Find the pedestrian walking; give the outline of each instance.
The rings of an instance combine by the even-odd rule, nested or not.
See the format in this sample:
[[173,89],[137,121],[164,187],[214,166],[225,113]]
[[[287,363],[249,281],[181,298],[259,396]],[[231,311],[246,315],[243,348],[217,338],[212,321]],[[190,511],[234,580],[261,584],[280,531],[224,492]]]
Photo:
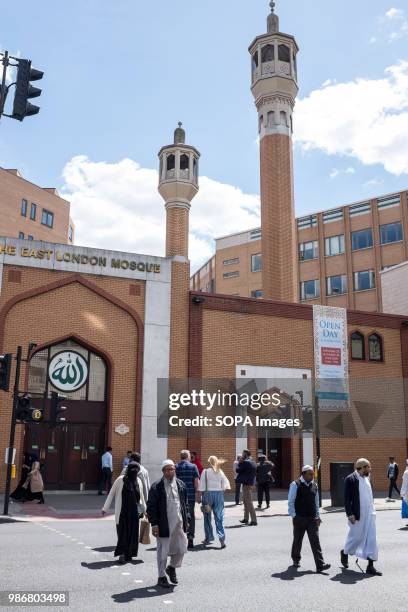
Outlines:
[[399,466],[395,461],[395,457],[389,457],[389,463],[387,471],[387,477],[389,480],[389,485],[388,496],[385,502],[393,502],[392,495],[394,488],[397,492],[398,496],[400,496],[400,491],[397,486],[397,481],[399,473]]
[[199,456],[198,455],[195,451],[191,451],[190,453],[191,455],[191,462],[196,465],[200,476],[203,470],[204,469],[201,461]]
[[21,474],[20,479],[15,490],[11,493],[10,497],[16,501],[21,500],[25,497],[26,493],[26,488],[25,490],[24,485],[27,479],[28,475],[32,468],[33,463],[37,460],[37,456],[35,456],[25,452],[23,455],[23,462],[21,470]]
[[238,465],[242,455],[238,455],[236,459],[233,463],[233,468],[235,487],[235,505],[239,505],[240,503],[241,483],[237,481],[238,469]]
[[[256,479],[256,463],[252,460],[250,451],[246,449],[242,453],[241,459],[239,460],[237,470],[237,481],[242,484],[243,490],[244,518],[239,521],[243,524],[248,524],[251,526],[257,526],[257,520],[255,510],[253,505],[252,496]],[[251,520],[249,523],[249,516]]]
[[[137,462],[140,466],[140,470],[138,476],[142,483],[143,489],[143,494],[146,501],[147,501],[148,496],[150,488],[150,482],[148,470],[141,464],[141,454],[138,452],[131,452],[131,461]],[[125,469],[122,470],[122,476],[125,472]]]
[[103,490],[107,490],[106,491],[108,495],[112,485],[113,461],[112,456],[112,447],[108,446],[101,458],[101,474],[98,494],[102,495]]
[[212,520],[212,514],[214,515],[214,519],[216,530],[220,543],[221,549],[226,547],[225,540],[224,517],[224,491],[230,489],[230,483],[228,479],[221,468],[225,461],[214,456],[210,456],[208,460],[210,467],[204,470],[200,478],[199,486],[199,490],[201,494],[201,506],[204,517],[204,522],[205,538],[202,543],[208,546],[214,539]]
[[378,560],[378,550],[376,534],[376,515],[372,487],[370,479],[371,465],[367,459],[363,458],[356,461],[354,472],[345,478],[344,495],[345,509],[348,520],[349,531],[344,548],[341,552],[341,562],[344,568],[348,568],[348,556],[352,555],[368,561],[366,573],[373,575],[383,575],[374,566],[374,562]]
[[318,574],[330,568],[330,564],[325,563],[324,560],[319,537],[319,528],[321,524],[318,487],[314,479],[314,472],[313,467],[309,465],[305,465],[302,469],[301,477],[291,483],[288,496],[288,514],[292,517],[293,523],[293,542],[291,555],[293,562],[293,566],[296,568],[300,567],[301,552],[304,535],[307,533],[314,558]]
[[402,502],[402,506],[401,515],[403,519],[408,519],[408,458],[406,461],[406,468],[403,475],[402,484],[400,494]]
[[38,461],[34,461],[31,469],[23,486],[26,491],[24,497],[22,498],[24,502],[29,501],[38,500],[39,504],[45,504],[43,493],[44,489],[44,485],[42,477],[40,471],[40,464]]
[[274,467],[273,463],[267,460],[265,454],[260,454],[256,469],[256,477],[258,497],[258,509],[262,509],[263,497],[265,495],[266,508],[268,509],[270,505],[270,486],[272,485],[273,481],[272,471]]
[[126,455],[123,459],[122,464],[122,470],[126,468],[131,460],[132,451],[128,450]]
[[180,461],[176,466],[176,477],[185,484],[187,492],[188,507],[190,516],[187,533],[188,543],[188,549],[194,549],[195,525],[195,506],[199,484],[199,472],[197,466],[190,461],[191,458],[189,450],[182,450],[180,454]]
[[139,522],[146,510],[146,504],[144,496],[142,482],[138,476],[140,469],[140,465],[136,462],[130,461],[123,476],[122,473],[114,482],[111,488],[102,510],[102,515],[106,514],[113,503],[115,508],[115,519],[118,541],[114,552],[114,556],[119,556],[119,562],[122,564],[132,561],[132,557],[137,557],[138,553],[139,535]]
[[[151,485],[147,505],[147,515],[152,528],[152,533],[157,540],[158,586],[168,588],[172,586],[167,580],[166,573],[169,577],[172,584],[178,584],[176,569],[181,567],[184,556],[187,550],[187,539],[186,535],[189,517],[188,512],[187,491],[183,482],[176,478],[175,463],[168,458],[162,465],[163,477]],[[167,560],[170,555],[170,564],[167,566]]]

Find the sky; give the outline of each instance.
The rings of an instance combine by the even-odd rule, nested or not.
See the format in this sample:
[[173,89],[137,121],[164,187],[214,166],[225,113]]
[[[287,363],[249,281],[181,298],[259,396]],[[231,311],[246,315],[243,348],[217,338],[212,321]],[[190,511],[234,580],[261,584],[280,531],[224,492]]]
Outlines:
[[[21,122],[5,118],[0,121],[0,166],[19,169],[25,178],[45,187],[55,186],[71,203],[77,244],[157,255],[164,254],[164,204],[157,192],[157,153],[162,145],[171,143],[177,122],[183,120],[188,142],[200,150],[200,192],[191,205],[190,256],[194,270],[214,252],[214,237],[259,226],[259,152],[256,111],[250,89],[250,64],[248,46],[256,36],[265,33],[269,0],[207,0],[203,2],[152,0],[71,0],[67,2],[20,0],[18,12],[12,3],[3,4],[0,49],[31,60],[33,67],[43,70],[42,95],[36,102],[41,108],[40,113]],[[299,92],[294,118],[295,207],[297,216],[405,189],[408,185],[408,10],[402,0],[345,0],[338,2],[316,0],[276,0],[281,31],[295,35],[300,49],[298,57]]]

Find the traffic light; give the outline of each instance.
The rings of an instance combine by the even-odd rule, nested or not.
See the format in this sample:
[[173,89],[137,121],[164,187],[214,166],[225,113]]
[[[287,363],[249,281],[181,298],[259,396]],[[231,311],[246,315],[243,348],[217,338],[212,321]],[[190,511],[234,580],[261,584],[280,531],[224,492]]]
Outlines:
[[31,61],[26,59],[18,59],[18,64],[16,84],[12,118],[22,121],[25,117],[37,114],[40,109],[39,107],[30,103],[29,99],[41,96],[42,90],[31,85],[30,81],[36,81],[42,79],[44,72],[31,68]]
[[6,354],[4,355],[0,355],[0,389],[8,392],[9,388],[10,376],[11,372],[12,356],[11,354]]
[[66,420],[64,419],[60,419],[60,414],[66,410],[66,408],[60,404],[67,398],[65,396],[59,395],[57,392],[53,391],[51,393],[51,401],[50,418],[51,424],[55,425],[61,420]]
[[18,396],[17,407],[16,420],[22,422],[38,422],[42,421],[43,417],[43,408],[34,408],[31,404],[31,397],[29,394],[25,393]]

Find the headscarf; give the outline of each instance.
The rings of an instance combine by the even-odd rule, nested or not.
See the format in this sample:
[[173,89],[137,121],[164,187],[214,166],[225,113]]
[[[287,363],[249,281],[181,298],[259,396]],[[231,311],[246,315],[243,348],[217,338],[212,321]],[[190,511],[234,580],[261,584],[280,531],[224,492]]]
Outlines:
[[130,461],[127,467],[125,474],[123,478],[123,488],[132,494],[134,491],[136,498],[136,502],[139,503],[140,501],[140,494],[137,477],[140,470],[140,464],[134,461]]

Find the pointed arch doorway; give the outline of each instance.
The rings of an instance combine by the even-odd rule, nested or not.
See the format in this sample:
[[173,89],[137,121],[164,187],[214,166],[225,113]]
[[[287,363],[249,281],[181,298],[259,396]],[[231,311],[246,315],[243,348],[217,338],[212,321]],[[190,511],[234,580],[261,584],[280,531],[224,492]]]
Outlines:
[[[67,339],[37,351],[30,360],[28,372],[27,390],[33,398],[32,403],[36,406],[45,406],[44,419],[40,424],[32,423],[26,425],[24,446],[25,451],[37,456],[42,466],[42,472],[46,488],[68,490],[97,489],[100,472],[100,458],[106,442],[108,366],[103,357],[74,339]],[[50,407],[52,390],[66,397],[62,405],[67,408],[62,415],[65,420],[54,426],[51,421]]]

